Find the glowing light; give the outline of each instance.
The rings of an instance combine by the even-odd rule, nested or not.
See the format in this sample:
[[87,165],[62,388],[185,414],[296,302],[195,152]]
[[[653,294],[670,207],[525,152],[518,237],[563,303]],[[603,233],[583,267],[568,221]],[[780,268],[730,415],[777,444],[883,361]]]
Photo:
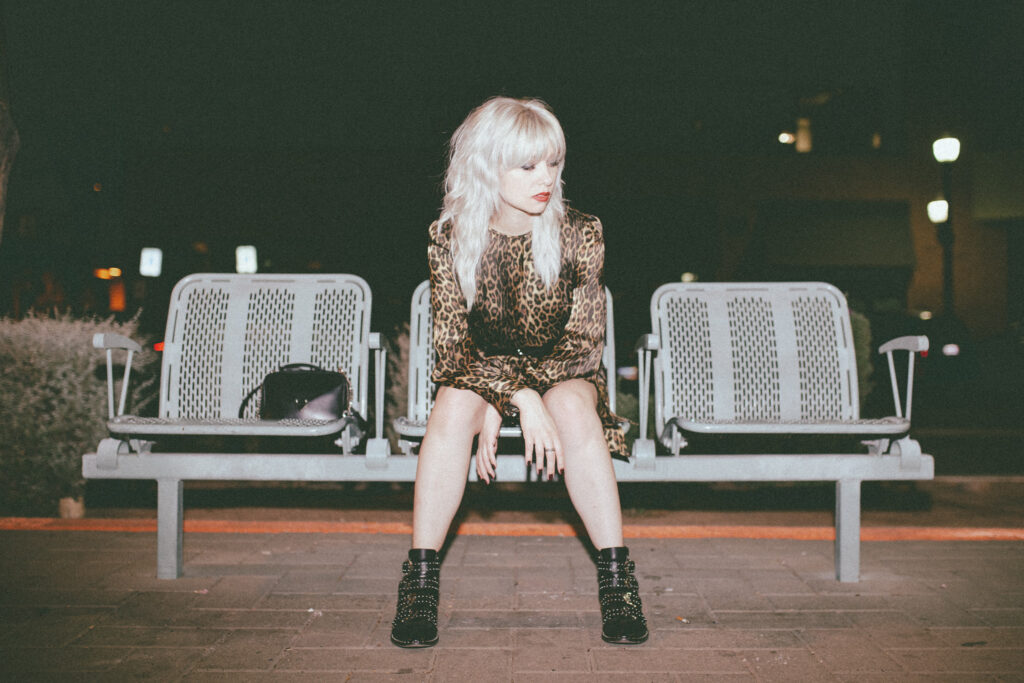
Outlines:
[[241,273],[257,273],[257,251],[255,246],[249,245],[242,245],[237,247],[235,251],[236,257],[236,272]]
[[94,192],[101,192],[102,190],[102,184],[98,182],[97,182],[93,184],[92,188]]
[[124,280],[120,279],[114,279],[109,286],[109,310],[115,312],[121,312],[126,310],[126,292]]
[[105,268],[97,269],[93,270],[94,277],[104,280],[110,280],[112,277],[109,269]]
[[810,118],[804,117],[797,118],[797,129],[795,143],[797,152],[802,153],[809,153],[812,149],[812,141],[811,122]]
[[952,343],[948,343],[943,345],[942,349],[942,353],[944,356],[951,357],[959,356],[960,352],[960,348],[958,344]]
[[796,136],[792,133],[787,131],[780,133],[778,137],[778,141],[783,144],[793,144],[796,140]]
[[148,277],[158,277],[162,271],[162,250],[158,248],[146,247],[141,250],[139,270],[140,275]]
[[117,267],[112,267],[108,269],[108,270],[111,277],[114,278],[121,277],[122,273],[121,269]]
[[927,209],[929,220],[934,223],[945,223],[948,219],[949,205],[945,199],[938,199],[928,202]]
[[681,276],[681,281],[685,283],[695,282],[699,279],[697,274],[690,272],[684,272]]
[[960,141],[956,138],[949,135],[934,141],[932,146],[934,159],[941,163],[950,163],[954,162],[958,159],[960,151]]
[[636,380],[638,377],[638,368],[635,366],[626,366],[617,368],[617,375],[624,380]]
[[165,345],[163,341],[161,341],[153,344],[153,350],[159,352],[160,352],[164,351],[164,347]]
[[933,313],[927,310],[923,310],[919,312],[918,316],[920,320],[925,320],[925,321],[933,319]]

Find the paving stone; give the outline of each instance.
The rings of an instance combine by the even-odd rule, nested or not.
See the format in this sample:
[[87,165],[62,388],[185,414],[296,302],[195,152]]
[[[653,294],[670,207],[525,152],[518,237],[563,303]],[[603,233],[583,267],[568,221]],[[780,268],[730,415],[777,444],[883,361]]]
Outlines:
[[511,681],[511,652],[503,650],[489,649],[486,657],[467,657],[465,653],[460,651],[438,651],[430,682],[445,683],[453,681],[478,681],[482,683]]
[[799,595],[785,595],[772,594],[764,596],[773,608],[780,610],[806,610],[819,611],[823,610],[840,611],[867,611],[890,610],[891,606],[885,596],[855,594],[851,595],[821,594]]
[[[282,681],[290,683],[347,683],[357,681],[384,681],[393,680],[383,673],[382,678],[376,678],[377,674],[369,674],[341,672],[330,672],[318,671],[314,672],[292,671],[256,671],[243,669],[234,671],[204,671],[200,670],[191,672],[182,679],[191,683],[236,683],[240,681],[253,682],[268,681],[278,683]],[[410,677],[403,677],[396,680],[411,681]]]
[[[621,672],[612,674],[592,673],[572,673],[566,672],[548,673],[520,672],[515,674],[515,683],[661,683],[676,683],[682,680],[700,680],[688,678],[678,677],[674,674],[645,672],[641,673]],[[730,677],[717,674],[712,676],[714,681],[750,681],[754,679],[750,676]]]
[[168,625],[181,627],[190,626],[195,628],[210,629],[299,629],[311,620],[311,614],[302,612],[279,610],[234,609],[229,610],[215,609],[192,609],[181,613],[168,621]]
[[74,641],[74,645],[80,647],[179,647],[192,648],[212,646],[225,637],[225,632],[218,630],[202,630],[189,627],[183,628],[170,628],[166,627],[154,628],[123,626],[100,626],[88,630],[83,636]]
[[799,639],[797,631],[772,630],[755,630],[712,628],[698,626],[672,629],[657,630],[658,643],[659,647],[698,650],[738,650],[796,648],[804,647],[804,643]]
[[653,672],[686,674],[691,673],[750,673],[741,656],[732,651],[724,650],[684,650],[649,647],[645,645],[632,647],[622,646],[615,649],[605,649],[595,650],[591,653],[596,671],[603,673],[620,672],[628,673]]
[[888,650],[889,654],[907,670],[917,673],[949,673],[962,672],[967,673],[1018,674],[1024,670],[1024,647],[1012,649],[973,648],[947,648],[930,650],[924,649],[909,650],[897,649]]
[[735,654],[756,676],[758,681],[799,681],[803,682],[834,681],[833,676],[815,654],[803,649],[739,651]]
[[254,607],[264,609],[292,609],[299,610],[318,609],[327,610],[332,609],[377,610],[394,602],[396,597],[372,594],[332,593],[282,593],[274,592],[263,596]]
[[353,648],[289,648],[277,665],[277,670],[326,671],[346,672],[351,671],[365,671],[381,673],[408,673],[425,674],[433,670],[435,657],[438,653],[431,648],[421,649],[407,649],[392,647],[375,649]]
[[578,614],[574,612],[535,611],[515,610],[495,611],[487,610],[457,610],[452,613],[448,628],[470,628],[474,629],[485,628],[557,628],[576,627],[580,626],[580,619]]
[[852,624],[844,613],[830,612],[796,612],[716,611],[712,614],[717,622],[727,628],[744,628],[781,629],[788,630],[810,628],[851,628]]
[[187,592],[139,592],[134,594],[126,600],[111,614],[110,619],[121,625],[131,625],[155,627],[166,626],[188,610],[195,603],[198,596],[194,591]]
[[968,611],[973,615],[978,617],[988,624],[994,626],[1017,627],[1024,626],[1024,609],[1016,608],[996,609],[984,608],[980,609],[976,608],[972,608]]
[[110,670],[133,652],[134,648],[37,647],[20,647],[0,649],[0,657],[5,675],[24,677],[33,674],[56,672],[93,672]]
[[196,670],[246,670],[271,669],[296,637],[296,632],[288,630],[238,630],[229,633],[207,653],[199,663],[194,666]]
[[135,649],[111,668],[108,675],[111,679],[118,680],[176,681],[198,661],[205,652],[199,648],[188,649],[184,648],[143,647]]
[[1024,628],[1014,627],[980,627],[976,628],[936,628],[928,629],[929,634],[935,639],[941,642],[956,647],[1024,648]]
[[920,595],[906,596],[896,595],[887,598],[891,606],[904,612],[924,626],[981,626],[988,625],[985,620],[960,606],[952,603],[941,596],[929,595]]
[[196,607],[207,608],[217,607],[224,608],[241,608],[255,606],[262,598],[277,582],[276,578],[263,576],[224,576],[212,587],[205,592],[200,594],[194,603]]
[[799,637],[816,657],[830,672],[869,672],[898,674],[904,670],[895,660],[887,656],[880,645],[868,638],[866,634],[859,633],[854,630],[825,630],[809,629],[799,632]]

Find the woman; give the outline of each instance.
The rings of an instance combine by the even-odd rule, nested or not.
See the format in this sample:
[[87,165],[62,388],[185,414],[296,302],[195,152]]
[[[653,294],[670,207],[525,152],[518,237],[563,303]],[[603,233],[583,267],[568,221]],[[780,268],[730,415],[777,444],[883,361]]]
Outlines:
[[596,549],[603,640],[616,643],[641,643],[649,636],[628,551],[623,545],[620,504],[610,454],[627,456],[622,430],[610,410],[601,362],[606,322],[602,230],[599,220],[565,207],[562,196],[562,173],[566,142],[560,124],[543,102],[494,97],[471,112],[452,137],[442,213],[430,229],[429,259],[436,363],[432,377],[439,387],[419,453],[414,502],[412,549],[403,570],[391,640],[401,647],[427,647],[436,643],[440,561],[438,554],[464,493],[474,437],[478,437],[476,467],[479,478],[488,483],[495,478],[497,438],[503,420],[517,418],[523,434],[526,461],[541,474],[563,473],[569,494]]

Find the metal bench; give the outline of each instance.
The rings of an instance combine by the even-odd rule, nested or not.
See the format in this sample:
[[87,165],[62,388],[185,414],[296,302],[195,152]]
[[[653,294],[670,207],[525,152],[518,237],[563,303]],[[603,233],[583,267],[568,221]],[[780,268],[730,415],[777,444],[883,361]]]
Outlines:
[[[408,383],[409,389],[407,414],[393,421],[394,430],[400,435],[399,446],[406,455],[411,455],[424,434],[436,387],[431,380],[435,357],[432,335],[432,316],[429,281],[424,281],[415,290],[411,303]],[[615,353],[612,297],[606,287],[606,340],[602,361],[607,374],[607,384],[611,410],[615,412]],[[538,473],[526,467],[523,453],[517,453],[518,457],[498,456],[497,477],[499,481],[535,481]],[[519,427],[503,426],[498,435],[503,439],[517,439],[522,437]],[[476,467],[470,466],[470,481],[477,480]]]
[[[901,337],[883,344],[878,350],[887,356],[896,414],[879,419],[860,418],[856,357],[848,308],[844,295],[830,284],[813,283],[671,283],[658,288],[651,298],[652,332],[638,342],[639,369],[640,431],[630,463],[615,463],[620,481],[836,481],[836,577],[843,582],[859,581],[860,487],[864,480],[926,480],[934,477],[934,462],[909,435],[915,353],[928,350],[927,337]],[[683,454],[688,435],[696,442],[698,435],[835,435],[860,439],[863,450],[852,453]],[[653,364],[655,436],[668,454],[656,455],[656,442],[646,435]],[[894,352],[907,351],[906,398],[902,406]]]
[[[107,351],[109,438],[103,439],[95,452],[83,455],[83,475],[88,479],[156,479],[158,495],[157,576],[176,579],[182,572],[183,481],[188,480],[251,480],[320,481],[381,479],[374,465],[386,459],[390,449],[382,436],[383,412],[384,353],[378,335],[370,332],[371,292],[365,280],[353,275],[275,275],[195,274],[180,280],[172,291],[162,358],[158,417],[146,417],[124,414],[132,355],[142,349],[137,342],[115,334],[96,334],[93,345]],[[352,386],[352,409],[367,416],[370,349],[375,357],[375,429],[361,456],[354,452],[364,436],[360,418],[346,417],[336,420],[259,420],[257,405],[248,406],[242,419],[237,416],[243,397],[268,373],[287,363],[305,362],[345,372]],[[216,450],[221,442],[230,450],[232,437],[287,437],[295,439],[295,453]],[[112,368],[113,352],[118,349],[128,352],[117,409]],[[338,451],[303,453],[303,438],[334,439]],[[161,446],[172,437],[185,445],[170,452]],[[392,472],[390,478],[411,478],[410,473]],[[187,452],[202,443],[202,452]]]

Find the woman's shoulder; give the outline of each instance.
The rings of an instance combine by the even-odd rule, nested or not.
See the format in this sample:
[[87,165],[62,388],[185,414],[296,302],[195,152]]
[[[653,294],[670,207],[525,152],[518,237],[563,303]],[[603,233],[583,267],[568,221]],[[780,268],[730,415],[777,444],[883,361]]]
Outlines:
[[447,221],[443,223],[435,220],[428,229],[429,237],[431,243],[445,248],[450,248],[452,239],[453,229],[451,222]]
[[603,228],[599,219],[595,215],[588,214],[571,207],[567,207],[564,223],[565,228],[571,232],[587,238],[600,240],[603,239]]

